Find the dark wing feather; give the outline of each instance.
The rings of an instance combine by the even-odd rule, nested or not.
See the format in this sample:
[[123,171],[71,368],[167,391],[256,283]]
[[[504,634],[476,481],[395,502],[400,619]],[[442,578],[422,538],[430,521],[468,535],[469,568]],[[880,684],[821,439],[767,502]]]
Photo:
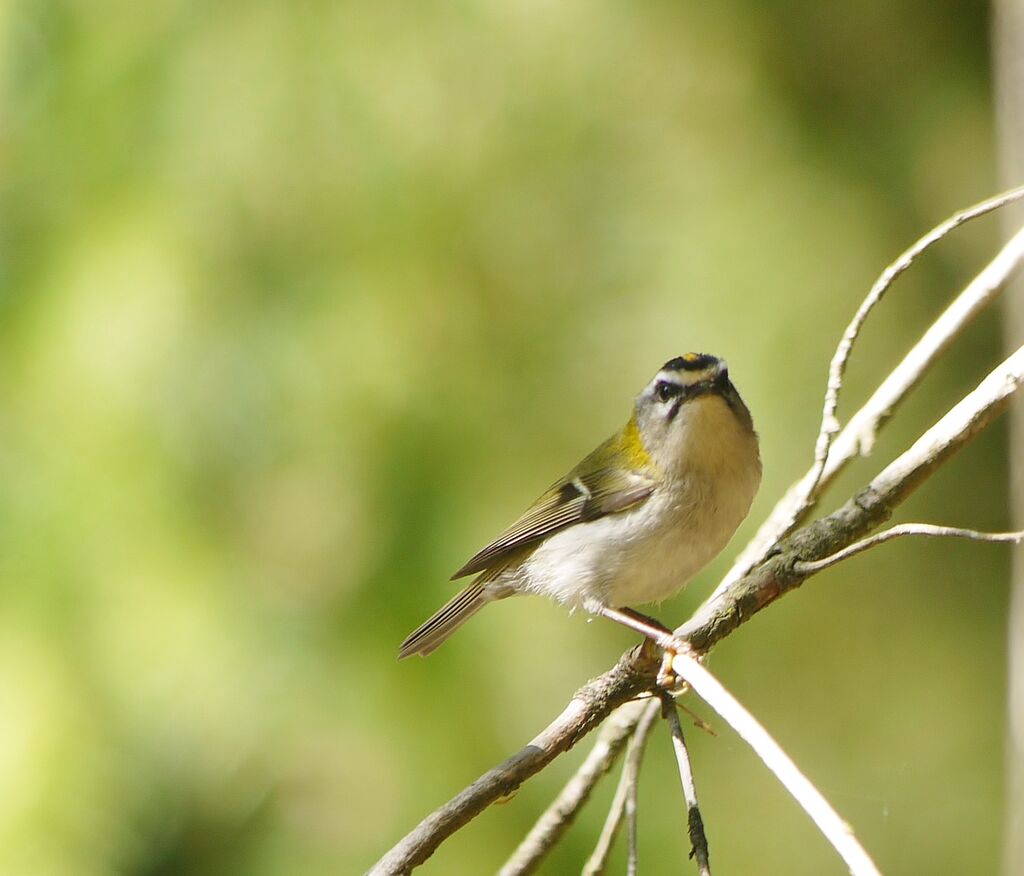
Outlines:
[[552,534],[571,525],[629,509],[646,500],[656,488],[656,482],[650,474],[610,466],[608,458],[611,448],[611,441],[600,447],[570,473],[553,485],[516,521],[454,574],[453,579],[484,571],[508,559],[511,554],[535,544]]

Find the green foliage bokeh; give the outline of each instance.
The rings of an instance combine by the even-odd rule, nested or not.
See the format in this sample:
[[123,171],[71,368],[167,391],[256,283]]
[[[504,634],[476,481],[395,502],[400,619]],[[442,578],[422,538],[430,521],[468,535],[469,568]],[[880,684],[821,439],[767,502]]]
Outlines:
[[[606,668],[634,638],[534,599],[512,600],[484,612],[430,659],[395,663],[398,641],[453,592],[447,576],[539,492],[626,418],[631,397],[663,360],[695,348],[724,355],[762,433],[765,481],[751,517],[728,552],[659,615],[677,622],[707,593],[742,540],[809,460],[827,362],[842,327],[883,265],[934,222],[994,191],[985,7],[981,2],[556,3],[105,2],[19,1],[0,9],[0,872],[16,874],[359,873],[428,811],[533,736],[582,681]],[[885,547],[825,574],[720,647],[712,665],[837,805],[888,874],[990,872],[998,860],[1002,810],[1003,653],[1007,555],[999,546],[903,543]],[[722,727],[716,739],[690,732],[713,858],[724,873],[842,873],[841,863],[746,749]],[[851,370],[843,413],[865,395],[997,244],[995,222],[960,231],[900,282],[868,328]],[[830,494],[826,509],[871,475],[998,360],[998,326],[991,315],[970,330],[879,441]],[[1005,525],[1005,439],[997,428],[953,462],[908,505],[903,517],[993,529]],[[581,756],[577,751],[447,843],[423,873],[492,873]],[[658,731],[641,780],[641,862],[644,873],[684,872],[685,831],[667,744]],[[577,870],[600,826],[611,788],[604,788],[544,872]]]

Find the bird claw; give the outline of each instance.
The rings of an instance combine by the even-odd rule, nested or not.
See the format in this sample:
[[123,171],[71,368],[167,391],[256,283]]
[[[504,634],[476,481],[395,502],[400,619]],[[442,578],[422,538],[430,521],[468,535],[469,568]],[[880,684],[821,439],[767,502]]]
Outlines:
[[666,636],[657,643],[662,650],[661,662],[656,680],[657,686],[676,697],[685,691],[687,683],[674,672],[673,663],[675,656],[680,653],[694,655],[695,651],[689,643],[674,637]]

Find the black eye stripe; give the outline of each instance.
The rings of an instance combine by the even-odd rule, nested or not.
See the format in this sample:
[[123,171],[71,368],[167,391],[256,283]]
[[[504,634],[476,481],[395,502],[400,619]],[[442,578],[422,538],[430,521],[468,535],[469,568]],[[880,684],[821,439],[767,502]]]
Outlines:
[[660,401],[665,402],[672,398],[679,396],[683,394],[684,388],[675,382],[661,380],[657,382],[655,386],[655,394]]

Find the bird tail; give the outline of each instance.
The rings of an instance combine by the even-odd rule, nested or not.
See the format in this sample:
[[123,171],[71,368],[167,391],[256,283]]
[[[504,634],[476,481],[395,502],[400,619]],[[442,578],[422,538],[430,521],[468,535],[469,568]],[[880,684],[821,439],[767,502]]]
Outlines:
[[461,591],[425,622],[410,634],[401,645],[398,656],[399,661],[414,654],[428,655],[444,642],[452,633],[486,604],[495,598],[485,592],[485,581],[478,579]]

